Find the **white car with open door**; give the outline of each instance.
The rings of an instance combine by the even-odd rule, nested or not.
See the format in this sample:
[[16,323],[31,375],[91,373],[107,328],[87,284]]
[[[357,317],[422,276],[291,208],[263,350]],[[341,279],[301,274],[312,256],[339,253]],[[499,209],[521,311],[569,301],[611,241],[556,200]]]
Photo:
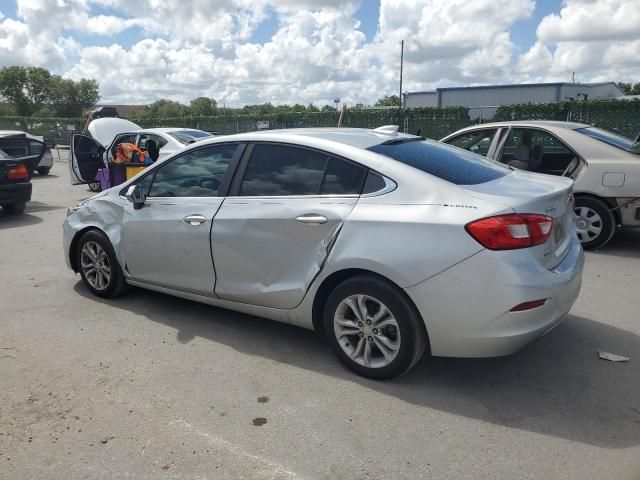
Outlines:
[[512,167],[533,172],[568,177],[574,180],[576,232],[585,249],[596,249],[602,247],[613,237],[617,226],[628,227],[640,227],[640,142],[586,124],[556,121],[512,121],[481,124],[460,130],[446,137],[441,141],[487,157]]
[[152,141],[158,149],[158,160],[162,160],[190,144],[200,140],[213,137],[210,133],[195,129],[185,128],[155,128],[143,129],[138,125],[125,119],[119,118],[107,117],[94,120],[88,126],[88,135],[77,134],[72,137],[70,169],[70,177],[73,185],[84,184],[89,184],[93,191],[99,191],[99,185],[96,181],[96,174],[107,162],[115,157],[116,148],[119,143],[132,143],[146,152]]

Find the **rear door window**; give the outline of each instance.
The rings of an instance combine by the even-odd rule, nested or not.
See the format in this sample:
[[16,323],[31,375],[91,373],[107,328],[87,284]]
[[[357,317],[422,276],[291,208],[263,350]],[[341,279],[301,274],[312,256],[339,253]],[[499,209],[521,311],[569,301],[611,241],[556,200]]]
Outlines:
[[512,128],[498,157],[499,161],[506,164],[516,161],[518,168],[523,168],[530,171],[555,175],[562,175],[572,161],[577,157],[567,146],[556,137],[550,133],[542,130],[526,128]]
[[369,148],[369,150],[401,162],[442,179],[458,185],[473,185],[488,182],[502,177],[510,173],[509,169],[479,155],[452,147],[446,144],[429,140],[418,140],[411,139],[383,143]]
[[270,144],[256,144],[246,167],[239,191],[239,196],[277,196],[310,195],[333,195],[360,194],[367,174],[367,169],[357,164],[317,151],[284,145]]

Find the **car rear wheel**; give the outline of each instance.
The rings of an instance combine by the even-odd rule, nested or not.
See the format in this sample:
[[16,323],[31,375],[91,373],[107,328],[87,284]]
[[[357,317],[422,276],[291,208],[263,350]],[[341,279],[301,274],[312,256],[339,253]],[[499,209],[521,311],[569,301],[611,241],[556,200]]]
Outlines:
[[616,226],[615,219],[608,206],[602,201],[596,198],[577,196],[575,204],[575,217],[574,219],[577,235],[582,244],[583,248],[587,250],[600,248],[610,241],[614,234]]
[[24,213],[26,206],[26,202],[19,202],[17,203],[7,204],[3,204],[2,207],[4,211],[5,214],[10,215],[18,215]]
[[427,347],[427,335],[421,318],[412,304],[398,288],[374,276],[363,275],[350,278],[337,286],[329,296],[326,304],[323,321],[326,336],[337,356],[344,365],[362,376],[378,379],[393,378],[406,372],[422,357]]
[[50,167],[38,167],[37,170],[38,174],[44,176],[48,175],[50,171]]
[[93,192],[99,192],[102,190],[100,182],[92,182],[88,184],[89,189]]
[[95,230],[91,230],[83,235],[78,242],[76,264],[86,286],[94,295],[105,298],[113,298],[122,294],[125,290],[127,285],[111,243],[103,233]]

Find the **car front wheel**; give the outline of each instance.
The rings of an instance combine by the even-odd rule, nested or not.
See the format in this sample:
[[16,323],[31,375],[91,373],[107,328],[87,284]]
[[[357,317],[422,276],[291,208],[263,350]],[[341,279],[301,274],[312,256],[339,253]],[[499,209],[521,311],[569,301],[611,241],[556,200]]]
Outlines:
[[127,286],[126,282],[112,246],[105,234],[96,230],[92,230],[85,233],[78,242],[76,263],[85,284],[94,295],[105,298],[113,298],[122,294]]
[[600,248],[610,241],[614,234],[616,226],[615,219],[608,206],[602,201],[596,198],[591,197],[577,196],[575,203],[575,217],[574,219],[577,235],[582,244],[583,248],[587,250]]
[[329,296],[326,304],[323,321],[326,336],[337,356],[344,365],[362,376],[378,379],[386,379],[395,377],[409,370],[423,355],[427,347],[427,335],[421,318],[412,304],[398,288],[388,282],[373,276],[363,275],[350,278],[337,286]]

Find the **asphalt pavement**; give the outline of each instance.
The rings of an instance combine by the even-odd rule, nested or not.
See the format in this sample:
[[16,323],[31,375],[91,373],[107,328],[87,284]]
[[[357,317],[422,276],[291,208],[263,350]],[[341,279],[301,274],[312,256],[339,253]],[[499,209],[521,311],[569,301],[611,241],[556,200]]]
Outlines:
[[[23,216],[0,216],[0,479],[284,479],[640,479],[640,231],[621,232],[603,251],[587,254],[582,292],[568,319],[552,332],[513,356],[485,360],[425,359],[408,374],[396,380],[380,382],[363,379],[344,369],[319,337],[310,331],[138,289],[115,301],[94,298],[64,263],[61,237],[66,208],[91,195],[85,186],[70,186],[66,161],[56,153],[50,176],[33,178],[33,198]],[[599,359],[598,350],[631,357],[628,363],[616,363]]]

